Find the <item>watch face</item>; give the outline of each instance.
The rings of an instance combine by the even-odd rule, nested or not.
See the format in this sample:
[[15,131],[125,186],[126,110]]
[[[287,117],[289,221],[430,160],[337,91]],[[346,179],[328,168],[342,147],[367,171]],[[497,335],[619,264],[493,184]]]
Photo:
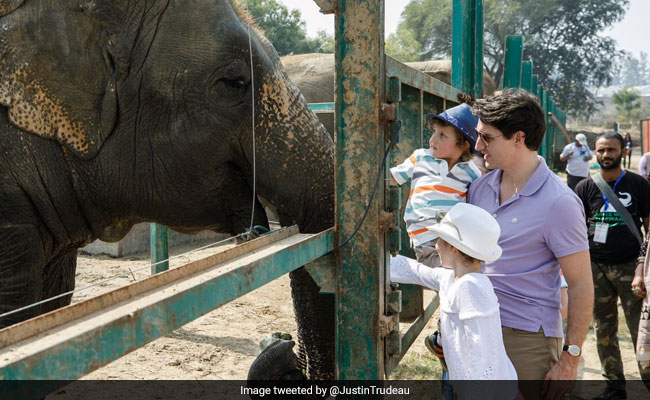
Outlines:
[[572,356],[579,356],[580,354],[580,347],[576,345],[569,345],[567,349],[567,352]]

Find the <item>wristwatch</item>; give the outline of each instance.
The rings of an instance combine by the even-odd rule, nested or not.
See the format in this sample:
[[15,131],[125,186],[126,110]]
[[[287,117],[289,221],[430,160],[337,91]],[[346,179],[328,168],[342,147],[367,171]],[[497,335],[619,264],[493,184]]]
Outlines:
[[574,357],[578,357],[581,353],[581,348],[577,345],[569,345],[565,344],[563,347],[563,351],[565,351],[570,355]]

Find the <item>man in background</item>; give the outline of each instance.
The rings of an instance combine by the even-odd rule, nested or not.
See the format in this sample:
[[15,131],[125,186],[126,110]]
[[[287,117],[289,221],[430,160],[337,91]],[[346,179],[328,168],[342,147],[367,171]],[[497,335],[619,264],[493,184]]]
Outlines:
[[[635,349],[641,309],[643,299],[635,294],[632,285],[640,249],[641,227],[647,232],[650,209],[650,183],[639,175],[622,169],[621,162],[626,153],[623,137],[615,131],[601,135],[597,140],[595,147],[596,157],[601,168],[599,173],[619,199],[621,204],[631,216],[635,226],[628,227],[624,218],[601,191],[592,178],[581,181],[574,191],[583,202],[588,230],[592,274],[594,283],[595,304],[594,309],[594,324],[597,340],[597,348],[607,386],[604,392],[593,399],[602,400],[626,399],[625,378],[618,340],[618,312],[617,301],[619,297]],[[643,368],[639,365],[641,379],[650,382],[650,368]]]
[[589,176],[589,161],[593,158],[593,154],[590,150],[587,144],[587,139],[585,135],[580,133],[576,135],[574,142],[567,144],[560,155],[560,161],[567,161],[566,171],[567,173],[567,183],[570,189],[575,191],[576,184]]

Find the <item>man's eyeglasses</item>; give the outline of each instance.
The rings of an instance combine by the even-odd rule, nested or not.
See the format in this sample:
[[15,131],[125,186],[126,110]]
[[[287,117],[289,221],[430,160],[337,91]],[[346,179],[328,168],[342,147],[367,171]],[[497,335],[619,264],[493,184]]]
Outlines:
[[482,133],[477,131],[477,133],[481,140],[487,145],[488,147],[491,142],[499,137],[504,136],[502,135],[492,136],[488,136]]

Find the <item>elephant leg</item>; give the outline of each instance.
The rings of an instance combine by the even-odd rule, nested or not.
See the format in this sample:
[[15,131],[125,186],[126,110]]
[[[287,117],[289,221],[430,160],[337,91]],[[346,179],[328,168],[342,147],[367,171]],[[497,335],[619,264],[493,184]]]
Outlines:
[[[75,286],[75,276],[77,256],[77,251],[75,250],[58,257],[49,262],[45,268],[43,274],[43,282],[41,299],[48,299],[53,297],[73,290]],[[41,312],[44,313],[70,304],[72,298],[72,294],[70,294],[42,304]]]
[[320,294],[318,286],[304,267],[290,273],[293,302],[298,328],[298,336],[299,342],[298,355],[300,367],[307,372],[310,379],[335,380],[335,350],[334,346],[335,332],[335,306],[333,294]]
[[[0,226],[0,242],[2,246],[0,250],[0,315],[37,302],[40,298],[42,283],[42,269],[44,262],[44,256],[39,233],[34,225],[8,225]],[[0,318],[0,329],[40,314],[41,308],[37,306]]]

